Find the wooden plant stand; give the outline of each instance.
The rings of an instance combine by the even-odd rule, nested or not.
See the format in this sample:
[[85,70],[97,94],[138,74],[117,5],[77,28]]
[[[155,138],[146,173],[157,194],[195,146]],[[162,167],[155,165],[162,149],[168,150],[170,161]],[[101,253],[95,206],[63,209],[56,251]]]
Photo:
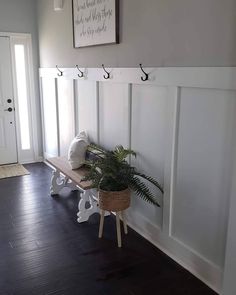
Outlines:
[[[124,230],[124,233],[127,234],[128,232],[127,225],[125,217],[125,211],[119,211],[121,212],[116,212],[116,221],[117,239],[118,247],[122,247],[121,236],[120,219],[121,218],[122,218]],[[103,232],[104,222],[105,210],[102,210],[102,208],[100,213],[101,215],[100,219],[99,232],[99,238],[102,238]]]
[[125,210],[130,207],[131,192],[129,188],[128,188],[121,191],[105,191],[100,189],[99,192],[99,206],[101,210],[101,214],[99,230],[99,238],[103,237],[102,236],[104,223],[104,216],[107,211],[116,213],[116,221],[117,237],[118,247],[121,247],[121,240],[120,219],[124,220],[123,221],[124,231],[126,235],[128,233],[127,226],[125,218]]

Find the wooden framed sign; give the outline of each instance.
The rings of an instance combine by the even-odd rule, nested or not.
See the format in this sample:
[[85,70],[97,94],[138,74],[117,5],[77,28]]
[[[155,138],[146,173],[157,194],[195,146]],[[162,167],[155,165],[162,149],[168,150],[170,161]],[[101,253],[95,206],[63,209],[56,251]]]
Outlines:
[[74,44],[75,48],[98,45],[119,43],[118,25],[119,19],[119,0],[72,0],[73,20]]

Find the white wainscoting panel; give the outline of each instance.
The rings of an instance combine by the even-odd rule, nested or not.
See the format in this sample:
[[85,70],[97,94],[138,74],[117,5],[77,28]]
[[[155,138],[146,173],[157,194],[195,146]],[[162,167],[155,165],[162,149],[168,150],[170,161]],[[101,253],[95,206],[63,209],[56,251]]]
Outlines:
[[76,87],[77,99],[76,103],[77,107],[77,117],[76,121],[77,127],[78,132],[85,131],[89,136],[90,141],[97,143],[99,139],[98,136],[98,106],[97,87],[97,83],[93,81],[78,80],[76,83]]
[[176,181],[174,196],[172,227],[172,235],[183,243],[222,268],[224,264],[224,260],[228,215],[229,201],[233,155],[232,150],[233,131],[235,130],[234,121],[236,101],[236,92],[210,89],[181,88],[181,94],[177,162]]
[[58,110],[59,132],[59,141],[60,149],[59,147],[60,156],[67,156],[68,152],[68,148],[71,142],[75,135],[75,118],[74,95],[74,89],[73,80],[71,80],[60,78],[62,79],[58,79],[57,91],[58,97]]
[[46,128],[43,128],[44,138],[44,156],[47,157],[57,156],[59,151],[58,138],[58,133],[57,110],[57,103],[55,83],[55,78],[42,78],[41,81],[42,103],[42,118],[43,124]]
[[[150,73],[148,81],[141,81],[142,71],[138,68],[118,68],[108,69],[111,73],[111,79],[104,80],[104,71],[100,68],[85,69],[85,77],[80,79],[76,68],[62,68],[63,76],[59,78],[57,68],[40,69],[41,85],[42,116],[44,135],[44,157],[64,154],[74,131],[73,120],[77,132],[85,130],[92,141],[110,149],[119,144],[137,151],[137,159],[132,161],[139,169],[156,178],[164,187],[164,197],[156,190],[162,208],[156,208],[133,196],[132,205],[127,214],[129,225],[215,290],[221,293],[224,268],[224,258],[227,254],[225,249],[230,200],[229,196],[233,194],[232,162],[236,156],[233,147],[236,140],[236,68],[147,68],[146,72]],[[234,230],[231,225],[230,233]]]
[[129,84],[111,83],[99,83],[99,123],[100,143],[106,148],[111,149],[120,144],[125,147],[129,147],[129,139],[130,133],[129,128],[130,102],[129,91]]
[[[165,137],[164,130],[165,132],[166,102],[166,87],[138,85],[137,84],[132,87],[132,114],[131,143],[131,147],[137,154],[137,158],[131,162],[141,171],[155,178],[163,185],[164,181]],[[142,215],[149,217],[150,222],[161,227],[162,225],[162,209],[149,204],[137,197],[134,197],[132,201],[132,207],[135,211],[137,210]],[[153,189],[151,186],[151,190],[158,198],[161,205],[162,205],[162,196],[158,189]]]

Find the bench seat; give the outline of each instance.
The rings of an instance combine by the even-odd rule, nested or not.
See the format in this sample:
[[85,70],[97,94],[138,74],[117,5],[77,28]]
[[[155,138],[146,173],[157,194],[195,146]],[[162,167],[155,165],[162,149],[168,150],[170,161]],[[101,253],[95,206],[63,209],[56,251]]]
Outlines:
[[47,159],[47,160],[48,163],[57,169],[63,174],[70,179],[77,185],[84,190],[90,189],[91,187],[91,182],[89,181],[81,181],[88,171],[88,170],[89,169],[84,166],[74,170],[72,170],[66,157],[54,157],[52,158]]

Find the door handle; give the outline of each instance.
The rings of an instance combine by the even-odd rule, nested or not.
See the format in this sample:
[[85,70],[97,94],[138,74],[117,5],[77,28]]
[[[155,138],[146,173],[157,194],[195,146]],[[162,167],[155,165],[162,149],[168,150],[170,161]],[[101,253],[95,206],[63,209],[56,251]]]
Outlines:
[[5,111],[12,112],[13,110],[14,109],[10,107],[4,110]]

